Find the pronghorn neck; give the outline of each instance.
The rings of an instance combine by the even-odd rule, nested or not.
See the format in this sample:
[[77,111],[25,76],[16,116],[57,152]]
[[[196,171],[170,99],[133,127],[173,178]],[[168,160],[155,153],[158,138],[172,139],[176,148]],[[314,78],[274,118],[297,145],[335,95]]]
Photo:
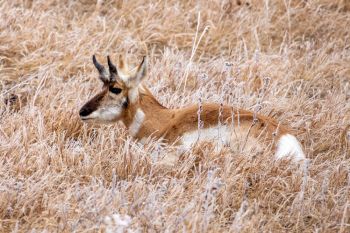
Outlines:
[[168,109],[160,104],[147,88],[142,86],[136,90],[131,90],[131,93],[129,93],[129,100],[130,102],[125,116],[122,120],[125,126],[128,128],[130,135],[137,139],[152,137],[160,137],[161,132],[164,126],[168,120],[172,113],[172,110]]

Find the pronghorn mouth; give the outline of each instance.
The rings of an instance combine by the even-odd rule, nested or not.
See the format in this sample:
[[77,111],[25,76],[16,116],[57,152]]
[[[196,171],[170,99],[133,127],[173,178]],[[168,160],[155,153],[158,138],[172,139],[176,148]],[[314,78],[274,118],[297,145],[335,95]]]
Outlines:
[[93,119],[93,118],[87,116],[85,117],[81,117],[79,118],[83,121],[87,121]]

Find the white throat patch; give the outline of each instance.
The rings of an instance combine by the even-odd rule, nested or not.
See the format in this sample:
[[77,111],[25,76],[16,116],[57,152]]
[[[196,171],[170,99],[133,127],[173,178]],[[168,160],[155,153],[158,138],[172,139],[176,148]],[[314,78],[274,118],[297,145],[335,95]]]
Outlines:
[[130,131],[131,136],[135,137],[138,133],[144,121],[145,116],[144,112],[140,109],[137,109],[135,115],[131,124],[129,128],[129,133]]
[[131,103],[135,103],[137,100],[139,95],[139,91],[137,86],[136,88],[133,88],[129,90],[129,98]]
[[137,102],[139,95],[139,93],[144,93],[145,91],[145,89],[142,84],[137,87],[135,87],[129,90],[129,96],[128,96],[130,100],[131,103],[133,103]]

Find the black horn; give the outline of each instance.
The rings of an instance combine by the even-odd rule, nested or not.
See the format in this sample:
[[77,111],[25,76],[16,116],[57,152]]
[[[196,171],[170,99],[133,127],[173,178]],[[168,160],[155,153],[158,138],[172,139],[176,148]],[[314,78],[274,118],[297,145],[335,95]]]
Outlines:
[[93,55],[93,62],[97,70],[98,70],[100,74],[104,73],[105,69],[100,63],[98,63],[97,59],[96,61],[96,57],[97,56]]
[[107,60],[109,68],[110,73],[113,74],[111,73],[116,74],[117,74],[117,68],[116,67],[112,62],[109,55],[108,57],[107,55]]
[[98,71],[99,73],[99,77],[104,83],[109,82],[109,77],[108,79],[107,74],[103,65],[100,64],[97,60],[95,55],[94,54],[92,58],[94,65]]

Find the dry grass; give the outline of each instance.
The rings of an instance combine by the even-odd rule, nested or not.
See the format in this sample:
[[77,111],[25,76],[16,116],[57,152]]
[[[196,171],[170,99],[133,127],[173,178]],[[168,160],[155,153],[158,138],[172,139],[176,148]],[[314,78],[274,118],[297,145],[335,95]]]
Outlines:
[[[124,232],[127,228],[131,232],[268,232],[350,232],[350,2],[346,0],[330,0],[172,1],[101,1],[15,0],[0,2],[0,232],[27,232],[31,230],[55,232],[89,231]],[[224,151],[218,155],[207,144],[183,156],[175,167],[165,170],[157,162],[156,151],[161,157],[169,148],[161,148],[156,141],[142,148],[133,141],[120,124],[105,126],[81,124],[77,113],[80,107],[100,86],[90,58],[95,52],[100,59],[110,53],[115,60],[120,53],[128,53],[130,61],[137,62],[140,56],[147,53],[150,59],[148,85],[160,101],[167,107],[181,107],[200,99],[239,106],[269,114],[288,124],[297,131],[310,161],[307,167],[299,168],[285,161],[271,162],[271,151],[259,156],[235,151]]]

